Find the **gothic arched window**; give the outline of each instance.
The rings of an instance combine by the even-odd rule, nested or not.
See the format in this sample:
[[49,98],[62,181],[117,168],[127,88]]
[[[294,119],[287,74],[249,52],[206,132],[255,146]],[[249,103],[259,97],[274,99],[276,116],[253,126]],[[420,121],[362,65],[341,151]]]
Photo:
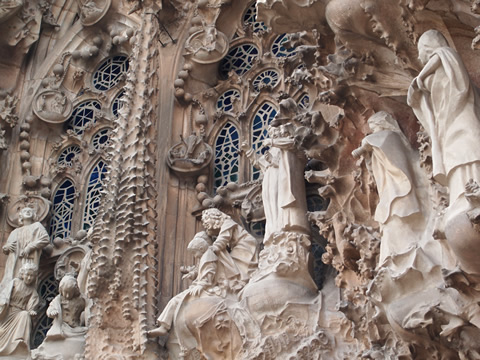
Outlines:
[[106,128],[97,132],[92,138],[92,145],[93,149],[98,150],[100,150],[105,147],[110,143],[110,133],[111,129],[107,128]]
[[226,91],[218,98],[216,106],[217,110],[221,110],[224,112],[228,112],[232,110],[233,108],[233,104],[236,99],[240,99],[240,95],[241,96],[239,91],[235,89],[231,89]]
[[64,149],[59,156],[57,161],[58,165],[71,167],[73,159],[79,154],[80,154],[81,150],[79,146],[77,145],[71,145]]
[[95,88],[102,91],[106,91],[110,89],[119,83],[123,74],[127,72],[129,66],[128,57],[122,55],[119,55],[108,58],[98,67],[93,76],[93,84]]
[[222,74],[227,75],[232,69],[237,74],[241,76],[249,70],[252,66],[254,59],[258,57],[259,51],[257,47],[252,44],[244,44],[233,48],[225,57],[222,61],[220,66],[220,70]]
[[122,99],[125,93],[126,92],[122,89],[116,96],[113,101],[112,104],[112,115],[113,113],[114,117],[118,117],[119,113],[119,110],[123,107],[123,103],[124,104]]
[[58,294],[58,282],[53,274],[50,275],[41,281],[38,287],[38,293],[42,301],[45,305],[42,309],[40,318],[34,327],[32,334],[31,341],[31,348],[34,349],[38,347],[42,343],[45,338],[48,331],[52,325],[53,319],[47,317],[45,311],[49,304]]
[[107,170],[106,163],[101,159],[93,168],[88,179],[88,181],[85,198],[85,202],[83,216],[82,229],[87,230],[93,225],[99,209],[101,197],[101,192],[103,188],[103,181],[106,175]]
[[285,42],[289,40],[287,34],[282,34],[276,38],[272,45],[271,51],[275,57],[288,57],[292,56],[296,54],[296,52],[294,48],[287,49],[284,45]]
[[252,25],[253,31],[255,33],[267,30],[267,28],[264,23],[265,22],[259,21],[257,21],[257,15],[256,2],[254,1],[247,9],[243,17],[243,23],[246,25]]
[[[251,125],[251,134],[252,148],[259,154],[264,154],[268,148],[262,146],[263,140],[268,137],[267,128],[271,121],[277,113],[277,111],[273,104],[266,102],[256,112]],[[260,170],[254,167],[253,166],[252,175],[252,179],[254,180],[259,178],[260,174]]]
[[76,135],[83,135],[86,128],[90,123],[95,123],[96,119],[95,118],[96,113],[101,109],[101,103],[95,100],[89,100],[79,104],[74,110],[68,122],[67,128],[73,131]]
[[239,134],[238,130],[234,124],[228,122],[223,127],[217,136],[215,143],[215,156],[214,179],[214,188],[216,189],[221,186],[225,185],[230,182],[238,182],[239,164]]
[[252,86],[253,84],[253,87],[257,92],[261,90],[261,88],[265,86],[269,86],[273,88],[278,83],[280,75],[279,74],[276,70],[270,69],[262,72],[258,75],[256,77],[253,81]]
[[60,238],[64,239],[70,236],[72,228],[73,213],[76,194],[75,186],[70,179],[66,179],[58,188],[54,195],[52,209],[52,215],[50,223],[50,236],[52,241],[56,238]]

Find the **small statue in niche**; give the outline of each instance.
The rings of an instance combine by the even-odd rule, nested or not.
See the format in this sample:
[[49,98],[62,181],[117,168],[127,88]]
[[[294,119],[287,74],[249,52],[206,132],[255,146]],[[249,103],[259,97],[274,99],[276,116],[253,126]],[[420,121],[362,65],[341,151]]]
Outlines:
[[8,358],[13,355],[23,355],[28,356],[29,352],[30,335],[32,326],[31,317],[36,315],[35,308],[39,301],[39,297],[35,287],[37,276],[38,267],[32,263],[26,263],[20,268],[19,277],[14,278],[7,286],[3,288],[0,294],[0,357],[4,357]]
[[285,231],[294,231],[309,234],[310,228],[306,215],[307,210],[305,189],[303,176],[305,163],[304,154],[295,147],[293,124],[285,124],[277,127],[269,126],[268,131],[269,138],[264,140],[263,145],[271,147],[262,157],[247,145],[246,141],[242,143],[241,148],[254,166],[261,169],[263,173],[262,190],[262,198],[266,221],[265,240],[272,236],[274,232]]
[[8,255],[5,267],[4,276],[2,282],[2,286],[7,285],[13,279],[19,276],[20,268],[26,263],[32,263],[38,267],[42,249],[50,243],[48,234],[43,225],[39,222],[35,222],[36,213],[34,209],[27,206],[20,210],[18,218],[22,226],[12,231],[8,238],[6,245],[3,248],[3,252]]
[[186,290],[177,295],[170,300],[156,321],[160,326],[148,332],[149,337],[163,336],[167,334],[175,320],[178,309],[189,297],[199,297],[204,292],[210,292],[216,283],[214,282],[217,269],[217,262],[218,258],[210,247],[210,240],[204,231],[196,234],[189,244],[187,248],[193,255],[197,265],[189,269],[188,273],[183,276],[182,279],[194,279],[192,285]]
[[[376,183],[379,195],[379,201],[375,213],[375,220],[382,224],[383,234],[381,243],[379,265],[390,255],[404,253],[411,245],[420,241],[425,228],[427,215],[426,210],[422,205],[428,201],[424,195],[428,193],[425,178],[422,174],[419,163],[418,154],[412,147],[398,125],[397,121],[388,113],[382,111],[375,114],[368,119],[368,124],[373,133],[363,138],[361,146],[351,153],[355,157],[365,156],[367,168],[372,172]],[[398,236],[401,232],[403,241],[399,241]]]

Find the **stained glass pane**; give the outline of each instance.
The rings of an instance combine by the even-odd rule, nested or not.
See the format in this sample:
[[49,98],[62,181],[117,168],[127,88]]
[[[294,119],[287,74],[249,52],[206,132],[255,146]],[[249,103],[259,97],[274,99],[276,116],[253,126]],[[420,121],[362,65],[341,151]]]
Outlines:
[[119,113],[119,110],[123,107],[124,103],[122,99],[125,93],[124,89],[123,91],[122,89],[116,96],[112,103],[112,112],[114,116],[114,117],[118,117]]
[[[252,136],[252,146],[255,151],[259,154],[263,154],[269,149],[266,147],[262,147],[262,143],[264,139],[268,137],[267,130],[268,126],[277,113],[277,111],[273,105],[267,102],[262,105],[255,115],[252,124],[251,132]],[[252,169],[252,179],[254,180],[259,178],[260,174],[260,170],[254,167]]]
[[265,230],[266,222],[264,221],[258,221],[260,222],[255,222],[251,223],[250,227],[250,231],[254,237],[259,238],[263,238],[265,234]]
[[275,57],[289,57],[295,55],[296,53],[295,49],[293,48],[288,49],[284,47],[284,43],[288,40],[288,38],[287,34],[283,34],[279,36],[278,36],[272,45],[272,46],[271,50]]
[[246,11],[243,18],[243,22],[246,26],[247,25],[251,24],[253,29],[254,33],[267,30],[267,28],[264,23],[265,22],[259,21],[257,21],[257,15],[256,2],[254,1],[249,7]]
[[[47,317],[45,312],[40,317],[40,318],[32,333],[33,335],[31,339],[31,348],[33,349],[38,347],[43,341],[46,335],[52,324],[53,319]],[[43,280],[40,284],[38,288],[38,292],[39,296],[43,299],[48,307],[49,303],[58,295],[58,283],[53,274]]]
[[53,200],[52,211],[52,215],[50,223],[50,239],[53,240],[58,237],[64,239],[70,236],[72,227],[72,222],[75,198],[76,196],[76,192],[75,187],[71,180],[66,179],[59,187],[55,193]]
[[71,167],[73,159],[78,155],[81,151],[80,147],[76,145],[72,145],[64,149],[61,153],[57,161],[58,165]]
[[239,134],[237,128],[231,123],[226,123],[217,137],[215,144],[215,156],[214,179],[214,187],[215,189],[230,182],[238,182],[239,164]]
[[101,192],[103,188],[103,181],[106,175],[107,168],[105,162],[101,160],[97,164],[93,169],[89,177],[86,193],[85,203],[82,228],[87,231],[92,225],[93,227],[99,209],[101,198]]
[[225,92],[218,98],[217,103],[217,110],[221,110],[225,112],[230,112],[233,108],[233,104],[236,99],[240,99],[240,93],[239,91],[234,89],[230,89]]
[[47,316],[45,312],[41,317],[33,332],[33,335],[31,341],[31,349],[35,349],[42,344],[44,339],[45,339],[47,333],[52,325],[53,321],[54,320],[48,317]]
[[120,80],[122,75],[128,71],[129,64],[127,56],[118,55],[120,56],[114,56],[105,60],[94,74],[93,79],[93,84],[95,88],[99,90],[104,91],[108,90],[115,86]]
[[257,76],[253,81],[253,87],[256,91],[260,91],[261,88],[268,85],[272,87],[276,86],[279,80],[279,73],[273,69],[269,69],[264,71]]
[[92,141],[92,147],[96,150],[100,150],[110,144],[110,133],[111,129],[107,128],[106,128],[99,131],[93,136]]
[[300,98],[298,105],[301,109],[308,109],[308,108],[310,104],[310,100],[308,95],[306,94]]
[[237,74],[241,76],[245,73],[252,67],[254,59],[258,58],[259,51],[254,45],[250,44],[244,44],[230,50],[223,60],[220,66],[220,72],[227,76],[229,71],[234,70]]
[[94,100],[89,100],[79,104],[74,110],[67,124],[67,129],[73,130],[74,133],[78,135],[83,135],[86,128],[90,123],[95,123],[96,119],[96,113],[101,109],[101,105],[98,101]]

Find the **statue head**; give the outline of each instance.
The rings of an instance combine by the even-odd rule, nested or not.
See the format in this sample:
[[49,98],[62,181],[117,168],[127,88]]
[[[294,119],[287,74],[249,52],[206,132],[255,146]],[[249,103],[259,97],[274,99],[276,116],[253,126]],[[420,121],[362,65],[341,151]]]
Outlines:
[[20,276],[23,280],[26,285],[32,285],[35,281],[37,276],[38,270],[38,268],[36,264],[29,262],[28,262],[24,264],[23,265],[20,270]]
[[446,39],[440,31],[434,30],[429,30],[422,34],[422,35],[419,39],[418,44],[419,60],[425,65],[429,60],[435,50],[442,47],[449,47],[448,43]]
[[199,258],[206,252],[210,245],[210,239],[206,232],[202,230],[202,232],[197,233],[187,246],[187,250],[191,252],[194,256],[195,258]]
[[219,210],[215,208],[211,208],[203,211],[202,216],[202,223],[205,229],[207,234],[211,236],[213,235],[217,235],[225,219],[230,217]]
[[280,131],[281,131],[279,127],[275,126],[269,125],[267,129],[267,132],[269,136],[269,138],[273,138],[272,139],[280,137]]
[[368,120],[368,124],[370,128],[374,133],[379,131],[386,130],[398,132],[402,132],[395,118],[390,114],[384,111],[380,111],[371,116]]
[[65,275],[60,282],[59,287],[59,292],[62,297],[68,300],[72,299],[79,296],[80,292],[76,278],[71,275]]
[[35,220],[36,212],[34,208],[32,207],[27,206],[23,208],[20,211],[18,216],[20,224],[23,224],[25,220],[29,220],[32,222]]

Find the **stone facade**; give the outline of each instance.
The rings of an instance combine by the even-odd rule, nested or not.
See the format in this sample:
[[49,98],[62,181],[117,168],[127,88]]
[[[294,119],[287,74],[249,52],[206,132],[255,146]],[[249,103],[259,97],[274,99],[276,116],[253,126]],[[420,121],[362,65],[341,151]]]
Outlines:
[[479,1],[473,0],[17,0],[0,2],[0,236],[3,252],[0,256],[0,359],[74,360],[199,359],[480,359],[480,257],[476,250],[480,242],[480,114]]

